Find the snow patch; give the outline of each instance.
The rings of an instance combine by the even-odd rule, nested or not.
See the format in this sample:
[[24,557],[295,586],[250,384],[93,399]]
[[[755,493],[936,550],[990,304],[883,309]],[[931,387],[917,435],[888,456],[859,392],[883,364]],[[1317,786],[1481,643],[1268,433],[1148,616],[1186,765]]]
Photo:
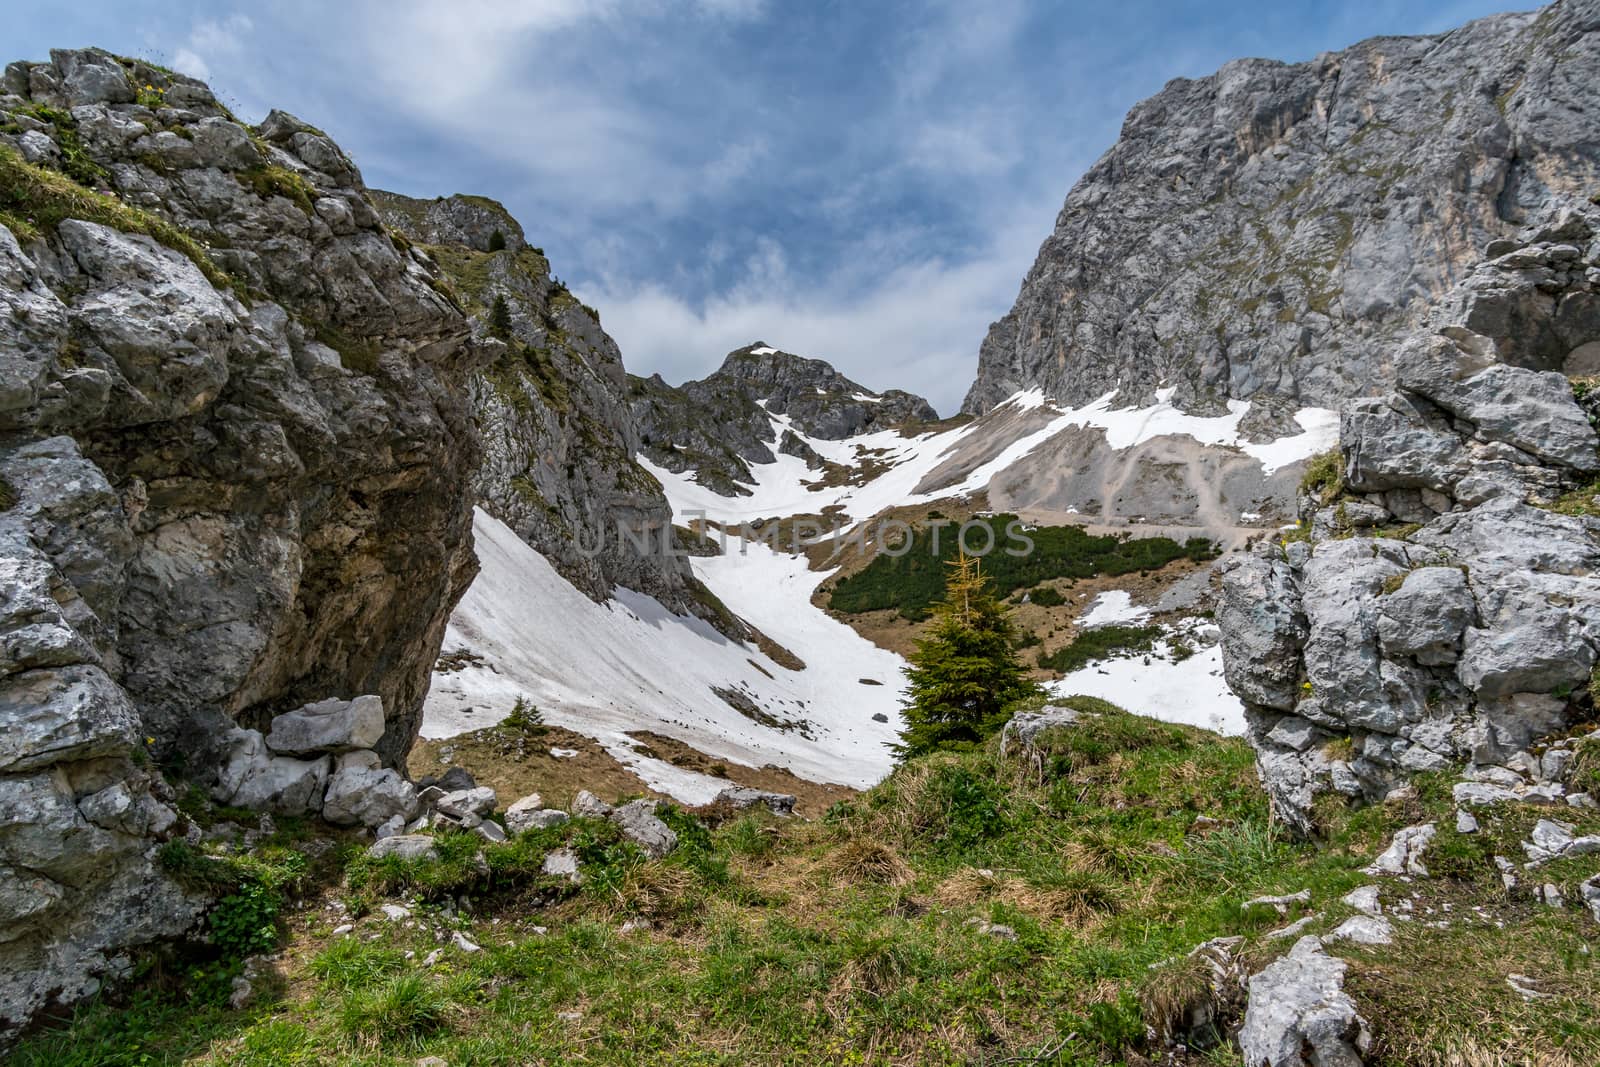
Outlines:
[[1080,617],[1079,625],[1086,628],[1144,620],[1150,616],[1150,609],[1133,605],[1130,593],[1122,590],[1111,590],[1099,594],[1091,605],[1089,610]]
[[[1151,655],[1107,660],[1078,669],[1049,686],[1056,696],[1086,695],[1108,700],[1131,712],[1161,720],[1208,728],[1226,735],[1241,735],[1245,730],[1244,707],[1224,682],[1220,644],[1213,643],[1174,663],[1170,642],[1159,642]],[[1216,634],[1216,627],[1207,627],[1201,631]]]

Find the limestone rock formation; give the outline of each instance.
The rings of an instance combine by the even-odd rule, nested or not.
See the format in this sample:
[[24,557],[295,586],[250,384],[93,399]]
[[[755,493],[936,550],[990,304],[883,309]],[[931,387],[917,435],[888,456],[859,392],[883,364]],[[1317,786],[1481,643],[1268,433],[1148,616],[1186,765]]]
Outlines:
[[1306,499],[1305,540],[1268,541],[1227,565],[1219,619],[1228,681],[1246,703],[1252,740],[1278,815],[1309,832],[1313,799],[1324,790],[1375,800],[1416,772],[1470,763],[1463,803],[1489,802],[1499,795],[1549,802],[1563,797],[1560,760],[1546,766],[1527,752],[1534,742],[1593,710],[1591,682],[1600,653],[1600,485],[1600,440],[1595,429],[1590,356],[1600,342],[1600,206],[1578,201],[1557,205],[1513,239],[1502,240],[1435,305],[1427,324],[1393,353],[1397,390],[1386,397],[1353,400],[1344,409],[1341,427],[1342,482]]
[[847,378],[824,361],[792,355],[757,342],[730,353],[720,368],[705,378],[673,388],[658,376],[630,379],[629,396],[646,457],[671,472],[695,471],[697,481],[724,495],[748,495],[753,478],[748,465],[773,462],[779,453],[798,456],[820,472],[826,463],[793,432],[776,432],[771,416],[784,416],[802,433],[819,440],[838,440],[873,431],[938,419],[935,410],[922,398],[896,389],[877,394]]
[[278,111],[253,129],[237,121],[201,82],[95,50],[54,52],[47,63],[11,63],[0,80],[0,766],[0,881],[22,888],[0,894],[0,1039],[52,1000],[70,1002],[128,967],[130,948],[192,927],[204,906],[167,879],[154,857],[161,842],[182,828],[157,762],[211,788],[237,764],[239,788],[263,809],[319,807],[330,758],[267,757],[260,734],[275,714],[317,700],[377,694],[388,712],[370,760],[395,761],[410,747],[449,611],[476,569],[470,543],[471,487],[457,476],[478,462],[467,384],[479,356],[467,322],[429,262],[384,230],[353,163],[320,130]]
[[1440,293],[1465,276],[1490,241],[1511,236],[1555,196],[1591,193],[1600,171],[1600,126],[1593,119],[1592,88],[1600,76],[1600,10],[1594,0],[1562,0],[1541,11],[1493,16],[1434,37],[1381,37],[1298,64],[1242,58],[1199,80],[1177,79],[1128,113],[1119,140],[1072,189],[1010,312],[991,327],[963,410],[981,414],[1020,389],[1038,387],[1067,405],[1081,404],[1116,389],[1118,405],[1146,405],[1158,387],[1175,386],[1174,401],[1189,412],[1218,414],[1226,398],[1329,407],[1394,381],[1394,353]]
[[627,377],[617,345],[601,328],[598,312],[580,302],[554,275],[542,250],[529,245],[520,224],[498,203],[484,197],[456,195],[428,201],[377,191],[372,195],[382,217],[443,271],[470,316],[479,345],[489,353],[488,364],[471,382],[474,417],[484,443],[484,456],[474,478],[477,502],[551,562],[571,582],[596,600],[607,600],[618,585],[651,595],[674,610],[727,626],[680,555],[673,552],[671,511],[659,484],[635,461],[641,441],[627,399]]

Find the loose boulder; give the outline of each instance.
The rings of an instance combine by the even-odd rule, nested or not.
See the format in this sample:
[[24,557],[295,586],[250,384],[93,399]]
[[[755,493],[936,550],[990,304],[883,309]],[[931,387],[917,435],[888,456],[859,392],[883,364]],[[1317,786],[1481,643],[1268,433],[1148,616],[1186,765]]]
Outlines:
[[385,722],[382,698],[376,695],[364,695],[349,701],[331,699],[309,704],[274,718],[266,738],[267,747],[276,753],[290,755],[325,753],[339,754],[356,750],[374,748],[383,735]]

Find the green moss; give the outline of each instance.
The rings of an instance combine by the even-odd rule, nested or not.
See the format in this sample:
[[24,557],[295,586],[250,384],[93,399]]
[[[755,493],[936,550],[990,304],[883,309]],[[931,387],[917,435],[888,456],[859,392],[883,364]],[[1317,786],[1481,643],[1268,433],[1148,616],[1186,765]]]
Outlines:
[[0,512],[8,511],[15,506],[19,498],[15,488],[5,479],[0,476]]
[[242,283],[217,267],[200,244],[186,232],[163,219],[86,188],[60,173],[27,163],[15,149],[0,144],[0,219],[19,220],[34,238],[53,232],[62,221],[73,218],[94,222],[126,232],[148,236],[188,257],[216,288],[232,288],[242,299],[245,295]]
[[91,157],[78,135],[78,123],[69,112],[35,103],[19,110],[53,126],[56,143],[62,158],[60,170],[80,185],[91,187],[106,184],[110,178],[109,172]]
[[235,173],[237,180],[263,198],[278,196],[289,200],[308,216],[314,215],[314,202],[317,196],[316,191],[304,177],[289,169],[275,164],[265,164]]
[[1544,506],[1549,510],[1565,515],[1578,516],[1600,516],[1600,478],[1580,488],[1572,490]]
[[376,340],[355,337],[335,327],[324,323],[317,326],[314,331],[315,339],[339,353],[341,364],[345,369],[368,375],[374,375],[379,368],[379,359],[382,348]]

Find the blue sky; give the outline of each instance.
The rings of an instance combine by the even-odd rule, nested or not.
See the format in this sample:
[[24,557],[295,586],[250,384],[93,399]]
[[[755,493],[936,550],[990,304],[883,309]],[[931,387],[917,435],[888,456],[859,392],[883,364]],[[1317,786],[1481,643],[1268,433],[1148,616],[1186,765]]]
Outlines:
[[629,369],[678,381],[709,372],[728,350],[756,339],[828,360],[873,388],[908,387],[952,412],[970,383],[986,326],[1006,311],[1072,183],[1114,140],[1125,110],[1176,76],[1200,77],[1239,55],[1301,60],[1372,35],[1433,32],[1518,4],[1511,0],[1327,0],[869,2],[750,0],[360,0],[272,3],[8,0],[0,19],[9,58],[43,58],[50,47],[91,44],[153,58],[205,78],[251,122],[278,106],[326,129],[356,158],[369,184],[420,196],[469,191],[502,199],[620,343]]

